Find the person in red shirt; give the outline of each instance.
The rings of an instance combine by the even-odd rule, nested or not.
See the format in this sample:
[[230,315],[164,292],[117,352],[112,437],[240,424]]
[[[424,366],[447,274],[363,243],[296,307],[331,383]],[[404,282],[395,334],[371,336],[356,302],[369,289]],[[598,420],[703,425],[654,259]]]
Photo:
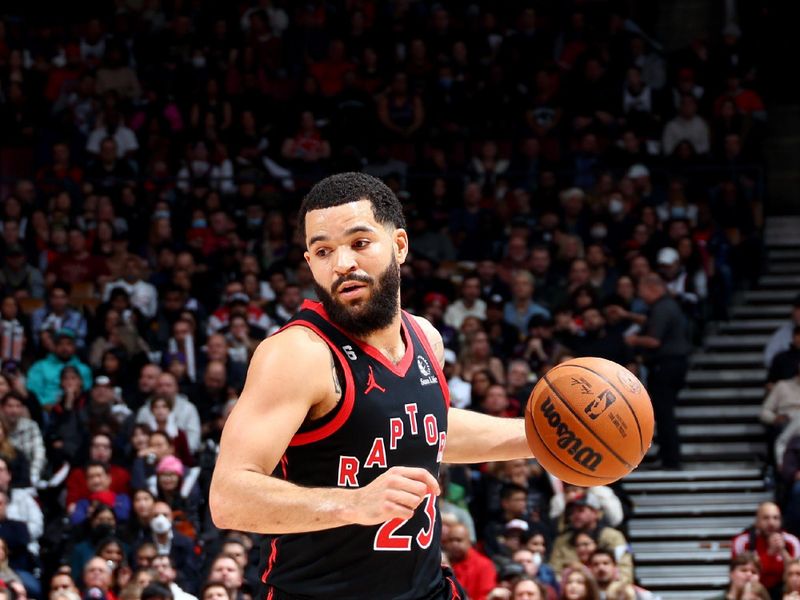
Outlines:
[[795,536],[782,530],[782,521],[780,509],[774,502],[763,502],[757,509],[755,525],[734,537],[731,544],[733,558],[745,552],[754,552],[758,555],[761,565],[760,582],[774,595],[782,586],[785,565],[791,560],[800,557],[800,540]]
[[346,55],[346,49],[344,43],[340,40],[332,40],[329,46],[327,57],[322,61],[313,63],[310,68],[310,72],[318,82],[323,95],[329,97],[338,95],[342,91],[343,85],[344,74],[355,69],[355,65],[348,61]]
[[98,284],[106,282],[109,278],[110,272],[104,259],[89,253],[85,233],[79,228],[69,229],[68,240],[69,253],[58,258],[47,271],[47,283],[51,284],[57,280],[72,284],[84,282],[94,282]]
[[[128,470],[117,465],[111,464],[112,454],[112,440],[106,433],[98,433],[91,437],[89,452],[89,462],[99,462],[109,465],[111,481],[110,489],[116,493],[129,494],[130,474]],[[88,497],[90,493],[87,485],[85,468],[76,468],[71,470],[66,483],[67,494],[66,502],[68,506],[83,498]]]
[[493,562],[473,548],[466,526],[460,523],[450,527],[443,540],[443,547],[458,581],[467,593],[471,600],[485,600],[488,594],[497,585],[497,574]]

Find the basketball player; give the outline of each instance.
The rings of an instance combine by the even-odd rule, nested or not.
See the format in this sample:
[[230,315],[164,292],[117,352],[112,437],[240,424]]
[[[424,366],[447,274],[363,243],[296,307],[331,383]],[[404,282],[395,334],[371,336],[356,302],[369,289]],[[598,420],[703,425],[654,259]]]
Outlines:
[[383,182],[358,172],[334,175],[318,183],[303,201],[298,219],[307,244],[306,256],[321,303],[309,302],[282,330],[260,344],[253,357],[243,391],[226,424],[210,491],[210,507],[215,524],[221,528],[269,534],[261,578],[266,587],[262,597],[272,600],[299,598],[376,599],[444,599],[464,597],[449,572],[441,569],[440,522],[437,506],[439,464],[504,460],[530,456],[522,420],[495,418],[450,407],[443,370],[444,350],[440,335],[427,321],[400,310],[400,267],[410,251],[400,202]]

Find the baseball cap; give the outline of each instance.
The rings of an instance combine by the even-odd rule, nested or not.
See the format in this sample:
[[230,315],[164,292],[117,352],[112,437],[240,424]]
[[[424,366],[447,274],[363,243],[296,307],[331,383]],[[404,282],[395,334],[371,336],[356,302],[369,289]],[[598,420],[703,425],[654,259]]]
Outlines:
[[567,508],[569,509],[580,506],[587,506],[596,510],[601,510],[601,505],[597,496],[589,492],[587,492],[576,497],[567,504]]
[[499,569],[498,575],[499,581],[504,581],[525,575],[525,568],[520,563],[511,562],[504,565]]
[[250,299],[248,295],[242,292],[236,292],[230,295],[229,295],[227,299],[227,303],[230,304],[237,302],[241,302],[246,304],[249,303]]
[[630,167],[627,173],[627,177],[634,179],[642,177],[649,177],[650,173],[649,169],[643,164],[635,164]]
[[434,303],[438,303],[442,308],[446,308],[448,306],[449,302],[446,296],[438,292],[428,292],[424,297],[423,302],[426,306]]
[[64,337],[71,338],[69,339],[76,340],[76,335],[74,330],[66,327],[62,327],[57,331],[55,336],[56,340],[58,340]]
[[501,294],[492,294],[490,298],[488,299],[487,304],[488,307],[498,308],[502,308],[504,306],[505,302]]
[[529,524],[525,520],[521,519],[512,519],[506,523],[505,527],[506,531],[519,530],[525,532],[529,531]]
[[679,261],[680,257],[678,253],[674,248],[669,247],[665,247],[658,251],[657,260],[658,265],[670,265],[678,261]]

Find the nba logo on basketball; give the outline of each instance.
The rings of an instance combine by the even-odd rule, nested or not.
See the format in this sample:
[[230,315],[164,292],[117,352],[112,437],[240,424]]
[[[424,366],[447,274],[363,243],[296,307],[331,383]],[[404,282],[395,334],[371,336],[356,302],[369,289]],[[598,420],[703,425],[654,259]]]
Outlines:
[[605,390],[599,394],[598,397],[591,402],[585,407],[584,411],[592,420],[596,420],[601,415],[616,401],[615,395],[609,390]]

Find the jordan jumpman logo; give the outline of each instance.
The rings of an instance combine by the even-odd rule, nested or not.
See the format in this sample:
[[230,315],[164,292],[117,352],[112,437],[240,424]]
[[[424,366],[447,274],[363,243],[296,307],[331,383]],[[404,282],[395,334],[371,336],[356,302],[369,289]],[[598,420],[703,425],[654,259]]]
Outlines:
[[371,365],[368,366],[369,372],[367,386],[364,392],[365,395],[374,389],[376,389],[382,392],[386,391],[384,387],[380,386],[376,381],[374,376],[373,369]]

